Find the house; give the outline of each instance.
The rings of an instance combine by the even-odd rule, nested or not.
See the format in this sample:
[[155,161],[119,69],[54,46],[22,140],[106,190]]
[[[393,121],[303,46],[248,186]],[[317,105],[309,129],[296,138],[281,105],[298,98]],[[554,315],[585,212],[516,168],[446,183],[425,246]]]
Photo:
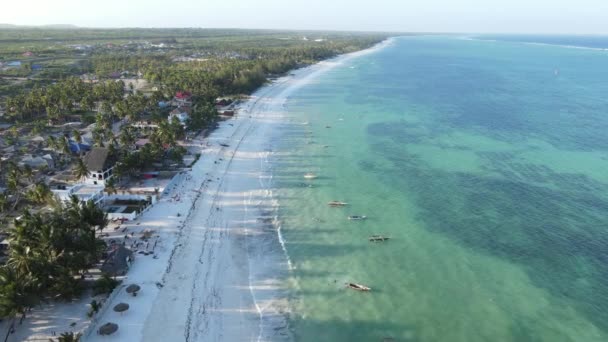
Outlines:
[[168,118],[168,119],[171,123],[175,117],[179,120],[182,125],[186,125],[187,120],[190,118],[190,113],[191,111],[189,107],[178,107],[170,112]]
[[138,139],[135,143],[135,146],[137,150],[138,150],[144,146],[151,143],[149,139],[141,138],[142,139]]
[[231,104],[232,104],[233,100],[228,98],[217,98],[215,102],[216,107],[222,107],[227,106]]
[[219,115],[227,117],[233,117],[235,113],[233,110],[225,110],[221,112],[219,112]]
[[106,181],[112,177],[115,164],[115,158],[109,155],[109,151],[107,148],[95,147],[84,157],[84,162],[90,174],[85,178],[85,183],[96,185],[106,185]]
[[188,106],[192,104],[191,97],[192,99],[192,93],[187,91],[179,91],[181,92],[177,92],[174,98],[174,105],[178,106]]
[[87,144],[81,143],[76,142],[72,140],[70,140],[69,143],[69,148],[71,152],[71,153],[75,154],[83,152],[86,152],[91,150],[91,146]]
[[22,165],[26,165],[34,169],[54,169],[55,165],[53,157],[49,154],[42,156],[38,156],[26,155],[22,158],[19,164]]
[[158,125],[152,122],[154,121],[150,120],[147,120],[143,119],[145,120],[140,120],[132,124],[133,127],[143,129],[153,129],[158,128]]
[[94,202],[95,204],[99,204],[104,198],[104,186],[98,185],[80,184],[70,185],[63,183],[56,183],[50,185],[51,191],[55,196],[58,200],[66,202],[71,201],[72,196],[76,196],[80,202],[86,202],[90,200]]
[[153,204],[157,202],[157,198],[158,197],[146,194],[131,194],[127,195],[123,194],[121,195],[116,194],[112,195],[108,195],[104,196],[103,201],[100,206],[109,220],[134,220],[145,211]]
[[34,55],[34,53],[30,51],[26,51],[28,52],[25,52],[21,55],[24,57],[33,57]]

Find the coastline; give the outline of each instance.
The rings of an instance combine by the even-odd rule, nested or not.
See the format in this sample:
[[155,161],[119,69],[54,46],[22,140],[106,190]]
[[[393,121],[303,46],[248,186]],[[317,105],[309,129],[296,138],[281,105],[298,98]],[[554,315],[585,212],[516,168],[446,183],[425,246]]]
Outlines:
[[[106,311],[100,313],[82,339],[86,341],[106,340],[94,332],[105,322],[117,322],[121,328],[111,337],[114,341],[197,340],[270,340],[291,338],[287,322],[287,303],[285,290],[280,286],[282,277],[289,268],[289,259],[279,231],[275,228],[277,203],[273,200],[271,188],[272,178],[267,158],[272,154],[272,137],[282,120],[286,101],[293,92],[319,75],[347,60],[382,49],[393,42],[391,38],[368,49],[347,54],[300,69],[259,89],[239,109],[236,118],[225,121],[206,139],[198,139],[193,142],[207,145],[191,171],[181,174],[158,203],[137,220],[126,225],[133,231],[154,230],[160,241],[155,259],[138,255],[121,287],[117,288],[105,304]],[[140,285],[142,289],[136,298],[126,294],[123,287],[133,283]],[[121,302],[127,302],[132,307],[122,315],[107,309]]]

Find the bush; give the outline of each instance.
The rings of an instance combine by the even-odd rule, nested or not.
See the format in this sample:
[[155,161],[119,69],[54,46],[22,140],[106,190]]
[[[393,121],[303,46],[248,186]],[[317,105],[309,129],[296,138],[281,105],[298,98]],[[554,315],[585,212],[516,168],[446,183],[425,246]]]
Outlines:
[[93,300],[90,304],[90,308],[88,312],[87,311],[87,316],[90,318],[101,309],[101,303],[100,303],[95,300]]
[[115,287],[119,284],[119,281],[112,279],[109,275],[105,274],[102,277],[95,281],[94,285],[93,286],[93,295],[106,294],[107,294],[113,291]]

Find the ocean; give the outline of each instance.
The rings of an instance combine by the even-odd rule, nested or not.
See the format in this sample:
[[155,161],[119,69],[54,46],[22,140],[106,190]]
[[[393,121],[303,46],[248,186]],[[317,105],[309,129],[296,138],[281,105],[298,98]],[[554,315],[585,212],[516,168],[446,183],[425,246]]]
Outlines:
[[[287,103],[286,124],[276,141],[272,161],[274,192],[278,198],[280,227],[291,269],[285,283],[290,290],[289,328],[297,341],[434,341],[608,341],[608,81],[608,52],[600,49],[573,49],[543,41],[533,45],[512,38],[494,37],[490,40],[435,36],[399,37],[383,50],[344,61],[292,94]],[[349,281],[372,287],[370,292],[357,292],[344,287]],[[370,243],[367,238],[377,233],[391,238],[384,243]],[[331,208],[326,203],[333,200],[348,202],[345,208]],[[364,221],[347,220],[348,215],[367,215]],[[303,178],[309,172],[319,176],[311,180]]]

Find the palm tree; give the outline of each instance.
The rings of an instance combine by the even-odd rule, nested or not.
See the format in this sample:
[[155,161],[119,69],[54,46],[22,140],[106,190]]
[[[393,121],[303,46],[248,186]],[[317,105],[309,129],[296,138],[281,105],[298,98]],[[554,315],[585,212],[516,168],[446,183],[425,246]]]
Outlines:
[[7,188],[11,193],[15,194],[20,187],[20,180],[22,172],[21,171],[17,166],[12,166],[9,171],[6,182],[7,184]]
[[35,252],[31,247],[20,244],[13,244],[11,247],[10,257],[7,264],[19,274],[26,275],[32,273],[35,267],[35,261],[36,257]]
[[47,139],[47,146],[52,149],[55,150],[57,149],[57,142],[54,136],[49,136]]
[[127,125],[121,127],[121,132],[119,136],[119,140],[120,144],[124,147],[130,147],[134,144],[135,140],[135,137],[133,131],[131,127]]
[[82,143],[82,136],[80,131],[78,130],[74,130],[73,133],[73,137],[76,142],[80,144]]
[[21,196],[23,192],[22,187],[20,182],[22,173],[21,169],[17,166],[13,164],[9,169],[6,180],[7,190],[14,196],[12,209],[13,211],[17,207],[21,200]]
[[96,127],[92,132],[93,139],[95,146],[99,147],[103,147],[104,145],[104,135],[103,130]]
[[66,332],[64,333],[63,333],[58,337],[57,342],[78,342],[81,340],[82,334],[82,333]]
[[105,192],[111,195],[111,194],[115,194],[117,192],[115,180],[115,177],[110,177],[105,183]]
[[8,198],[6,194],[2,193],[0,193],[0,212],[4,212],[8,207]]
[[24,165],[24,166],[21,173],[22,173],[22,175],[28,182],[32,182],[34,177],[34,174],[32,168],[28,165]]
[[34,203],[39,204],[49,203],[52,198],[52,193],[49,187],[44,183],[38,183],[26,193],[26,196],[29,201]]
[[21,315],[21,324],[28,310],[36,305],[40,302],[40,298],[36,291],[38,286],[36,281],[29,275],[22,275],[17,272],[11,267],[5,266],[0,267],[0,317],[12,318],[14,324],[14,319],[17,315]]
[[57,139],[57,148],[59,152],[65,156],[70,154],[71,152],[69,144],[67,138],[63,137]]
[[87,177],[90,173],[90,172],[87,167],[82,158],[78,158],[76,164],[76,166],[74,170],[75,174],[76,177],[80,180]]

